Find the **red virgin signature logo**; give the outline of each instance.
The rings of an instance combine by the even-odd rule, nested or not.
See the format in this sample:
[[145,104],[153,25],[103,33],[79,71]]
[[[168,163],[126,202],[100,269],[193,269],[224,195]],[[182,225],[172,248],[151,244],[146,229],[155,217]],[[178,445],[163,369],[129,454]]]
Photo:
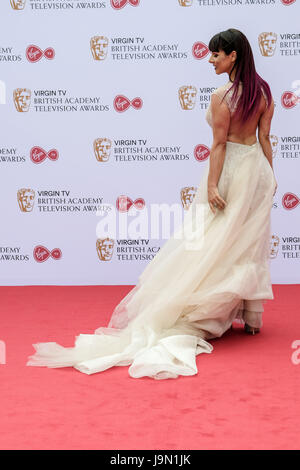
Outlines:
[[145,207],[145,202],[143,198],[138,198],[133,201],[132,199],[125,195],[122,195],[117,198],[116,205],[117,209],[121,212],[127,212],[133,204],[136,209],[141,210]]
[[141,98],[137,97],[130,101],[128,98],[123,95],[117,95],[114,100],[113,105],[116,111],[119,112],[123,112],[125,111],[131,106],[137,110],[141,108],[143,103]]
[[285,193],[282,198],[282,204],[285,209],[290,210],[296,208],[300,202],[300,199],[295,194],[288,192],[290,193]]
[[284,108],[289,109],[294,107],[300,101],[300,97],[299,97],[294,93],[289,91],[285,91],[281,96],[281,103]]
[[34,63],[40,60],[43,56],[50,60],[54,59],[55,53],[54,49],[50,47],[46,49],[44,50],[46,51],[41,50],[38,46],[32,45],[31,45],[27,47],[26,52],[26,56],[28,60],[29,61],[33,63]]
[[128,3],[133,6],[138,6],[140,0],[111,0],[111,5],[114,9],[118,9],[118,10],[126,6],[127,4]]
[[45,247],[41,245],[39,245],[34,248],[33,253],[34,259],[38,262],[43,262],[47,260],[50,256],[54,259],[57,260],[61,258],[62,254],[61,250],[58,248],[54,248],[54,249],[50,251]]
[[59,155],[58,151],[55,149],[53,149],[48,152],[47,152],[39,146],[36,146],[31,149],[30,153],[30,157],[33,163],[37,164],[41,163],[47,158],[48,158],[53,161],[55,161],[58,159]]
[[208,46],[202,42],[195,42],[192,48],[192,53],[195,59],[202,59],[205,57],[206,57],[209,52]]
[[194,150],[194,156],[197,161],[203,161],[207,160],[210,154],[210,150],[207,146],[203,144],[200,144],[196,146]]
[[281,1],[284,5],[288,6],[295,2],[297,0],[281,0]]

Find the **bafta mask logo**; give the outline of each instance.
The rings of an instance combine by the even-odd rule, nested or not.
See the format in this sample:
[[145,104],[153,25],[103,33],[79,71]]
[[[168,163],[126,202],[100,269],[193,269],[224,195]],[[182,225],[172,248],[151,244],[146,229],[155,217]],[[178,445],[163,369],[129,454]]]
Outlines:
[[179,5],[185,7],[192,6],[193,2],[193,0],[177,0],[179,1]]
[[261,54],[266,57],[270,57],[274,55],[276,47],[277,35],[276,33],[272,32],[262,32],[258,37],[259,46]]
[[202,42],[197,41],[199,42],[194,43],[192,49],[192,53],[195,59],[202,59],[208,55],[209,51],[208,46]]
[[90,46],[93,58],[98,61],[103,60],[107,57],[108,44],[108,40],[109,39],[104,36],[95,36],[91,38],[90,42]]
[[272,151],[272,157],[273,159],[276,155],[278,143],[278,137],[275,135],[270,135],[269,137],[270,139]]
[[113,239],[106,237],[108,238],[101,239],[97,239],[96,244],[96,248],[98,256],[101,261],[107,261],[111,260],[113,252],[114,243]]
[[300,201],[299,197],[293,193],[289,192],[287,193],[285,193],[282,198],[282,203],[283,207],[287,210],[291,210],[296,208],[299,205]]
[[59,260],[62,256],[62,252],[59,248],[55,248],[51,251],[49,250],[45,247],[41,245],[39,245],[34,248],[33,253],[33,254],[35,261],[40,262],[44,262],[50,257],[51,257],[55,260]]
[[125,195],[122,195],[117,198],[116,202],[116,206],[119,212],[127,212],[133,205],[137,210],[142,210],[145,206],[145,200],[142,198],[138,198],[133,201],[132,199]]
[[194,149],[194,156],[196,160],[200,162],[204,161],[208,159],[210,154],[210,150],[207,146],[203,144],[198,144]]
[[183,86],[179,88],[179,99],[182,109],[186,110],[190,110],[194,108],[196,100],[197,90],[194,86]]
[[281,102],[282,106],[286,109],[290,109],[296,106],[299,101],[300,101],[300,97],[298,96],[294,93],[289,91],[285,91],[281,96]]
[[23,10],[25,6],[26,0],[10,0],[11,6],[14,10]]
[[197,189],[196,187],[185,187],[181,189],[180,193],[181,197],[181,200],[184,210],[188,210],[195,196]]
[[31,92],[29,89],[23,88],[19,88],[14,90],[13,95],[15,106],[17,111],[20,112],[28,112],[29,110],[31,99]]
[[277,257],[279,246],[279,241],[280,241],[278,236],[274,235],[272,235],[270,242],[270,259],[271,257],[273,259]]
[[34,205],[35,191],[31,189],[27,188],[23,188],[18,190],[17,195],[18,203],[21,211],[24,212],[31,212],[33,208]]
[[99,139],[95,139],[93,144],[95,156],[98,162],[105,162],[109,160],[110,155],[111,147],[112,144],[110,139],[105,138],[97,138]]

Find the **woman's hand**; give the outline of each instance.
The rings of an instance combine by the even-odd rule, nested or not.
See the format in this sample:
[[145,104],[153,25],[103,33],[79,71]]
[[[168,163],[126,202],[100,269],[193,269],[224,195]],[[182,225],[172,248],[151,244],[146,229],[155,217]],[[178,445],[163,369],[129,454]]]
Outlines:
[[212,185],[208,186],[208,202],[212,211],[215,215],[216,209],[223,210],[227,204],[227,203],[220,195],[217,186],[210,186]]

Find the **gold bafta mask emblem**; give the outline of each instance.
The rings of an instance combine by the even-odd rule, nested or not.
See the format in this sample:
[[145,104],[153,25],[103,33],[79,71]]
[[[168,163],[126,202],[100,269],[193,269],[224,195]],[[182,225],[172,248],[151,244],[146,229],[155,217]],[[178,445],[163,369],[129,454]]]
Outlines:
[[106,238],[102,239],[97,239],[96,243],[96,247],[98,256],[101,261],[107,261],[111,260],[113,252],[114,242],[114,240],[109,238]]
[[26,1],[27,0],[10,0],[11,6],[14,10],[20,10],[24,9]]
[[191,6],[193,2],[193,0],[179,0],[179,4],[182,6],[187,7],[187,6]]
[[272,258],[272,259],[277,257],[279,246],[279,237],[274,235],[272,235],[270,242],[270,258]]
[[193,86],[183,86],[179,88],[179,98],[182,109],[186,110],[190,110],[194,108],[196,100],[197,91],[195,87]]
[[195,196],[197,189],[196,187],[186,187],[182,189],[180,193],[181,197],[181,200],[184,210],[188,210]]
[[277,38],[277,34],[272,32],[264,32],[259,35],[258,40],[261,54],[266,57],[270,57],[273,56],[275,51]]
[[35,195],[35,191],[31,189],[23,188],[18,190],[17,197],[19,206],[21,211],[24,212],[31,212],[33,208]]
[[102,162],[108,161],[110,156],[111,145],[111,141],[109,139],[105,138],[99,138],[94,140],[94,145],[93,143],[95,156],[97,160],[97,161]]
[[106,58],[107,54],[108,44],[108,40],[106,37],[102,36],[96,36],[91,38],[90,43],[91,50],[94,60],[103,60]]
[[19,89],[15,89],[13,94],[15,106],[18,112],[25,112],[29,111],[30,104],[31,98],[31,92],[29,89],[23,88],[17,88]]
[[272,157],[274,158],[276,155],[278,143],[278,137],[275,135],[270,135],[269,137],[270,139],[272,151]]

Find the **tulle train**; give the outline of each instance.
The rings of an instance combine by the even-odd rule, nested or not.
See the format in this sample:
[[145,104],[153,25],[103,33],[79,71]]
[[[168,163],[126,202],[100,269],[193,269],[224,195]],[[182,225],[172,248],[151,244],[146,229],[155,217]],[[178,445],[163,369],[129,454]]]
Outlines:
[[[114,310],[107,327],[99,327],[93,335],[80,333],[73,348],[65,348],[55,343],[39,343],[34,345],[36,353],[30,357],[27,365],[36,366],[61,367],[71,366],[86,374],[94,374],[115,366],[130,366],[128,370],[130,376],[136,378],[145,376],[157,379],[164,379],[197,374],[196,356],[201,353],[212,353],[213,347],[207,340],[222,336],[234,320],[245,321],[245,300],[260,300],[264,303],[269,299],[273,299],[269,268],[270,214],[275,184],[273,172],[258,142],[251,146],[227,142],[225,160],[218,186],[220,194],[227,202],[226,208],[213,214],[207,202],[207,181],[209,166],[207,161],[198,189],[181,225],[174,233],[140,275],[137,285],[124,297]],[[258,320],[247,312],[248,317],[255,327]]]

